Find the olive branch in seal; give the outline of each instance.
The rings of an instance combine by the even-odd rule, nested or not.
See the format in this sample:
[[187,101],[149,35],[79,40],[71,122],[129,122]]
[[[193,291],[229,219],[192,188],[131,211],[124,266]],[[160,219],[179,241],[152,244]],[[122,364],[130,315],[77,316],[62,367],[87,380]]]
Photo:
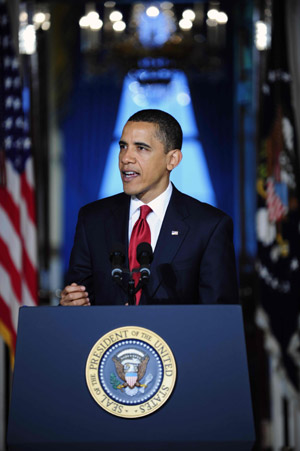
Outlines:
[[111,373],[110,378],[110,382],[111,384],[114,389],[120,389],[122,385],[121,386],[120,382],[114,373]]

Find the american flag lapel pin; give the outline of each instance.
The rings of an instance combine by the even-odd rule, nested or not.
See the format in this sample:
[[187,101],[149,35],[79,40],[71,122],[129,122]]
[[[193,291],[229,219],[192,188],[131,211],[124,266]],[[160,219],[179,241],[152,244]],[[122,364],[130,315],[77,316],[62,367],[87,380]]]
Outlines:
[[171,234],[172,236],[176,236],[179,235],[179,231],[175,230],[172,230]]

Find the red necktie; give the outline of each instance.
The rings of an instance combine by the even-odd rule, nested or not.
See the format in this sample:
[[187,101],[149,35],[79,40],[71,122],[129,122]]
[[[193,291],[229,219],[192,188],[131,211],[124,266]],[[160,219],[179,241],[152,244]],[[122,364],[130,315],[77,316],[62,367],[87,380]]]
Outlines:
[[[151,245],[151,233],[149,225],[146,219],[147,215],[153,210],[147,205],[140,206],[140,217],[136,222],[133,228],[130,240],[129,247],[129,265],[131,272],[133,268],[140,267],[136,257],[136,250],[138,245],[143,242],[147,242]],[[142,290],[139,290],[136,294],[136,305],[138,305],[141,297]],[[140,274],[134,272],[133,277],[136,286],[139,280]]]

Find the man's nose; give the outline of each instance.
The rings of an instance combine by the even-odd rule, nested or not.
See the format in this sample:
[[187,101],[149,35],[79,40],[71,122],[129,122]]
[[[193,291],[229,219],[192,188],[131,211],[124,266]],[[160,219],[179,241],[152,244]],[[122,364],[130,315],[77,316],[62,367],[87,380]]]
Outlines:
[[130,163],[134,163],[136,161],[134,151],[131,147],[127,147],[127,149],[124,149],[122,150],[120,155],[122,163],[126,164]]

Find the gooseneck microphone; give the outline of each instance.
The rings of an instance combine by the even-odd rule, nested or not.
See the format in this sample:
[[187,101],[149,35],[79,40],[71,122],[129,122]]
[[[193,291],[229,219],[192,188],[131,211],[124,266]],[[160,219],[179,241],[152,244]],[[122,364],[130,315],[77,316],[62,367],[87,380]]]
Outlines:
[[150,275],[150,265],[153,259],[153,253],[152,248],[150,244],[146,242],[141,242],[137,247],[137,261],[139,262],[140,266],[140,267],[139,271],[141,275],[141,280],[146,283],[149,279]]
[[124,262],[125,262],[125,246],[119,243],[116,243],[113,248],[112,252],[110,254],[110,261],[112,265],[112,270],[111,274],[114,280],[118,282],[122,280]]

